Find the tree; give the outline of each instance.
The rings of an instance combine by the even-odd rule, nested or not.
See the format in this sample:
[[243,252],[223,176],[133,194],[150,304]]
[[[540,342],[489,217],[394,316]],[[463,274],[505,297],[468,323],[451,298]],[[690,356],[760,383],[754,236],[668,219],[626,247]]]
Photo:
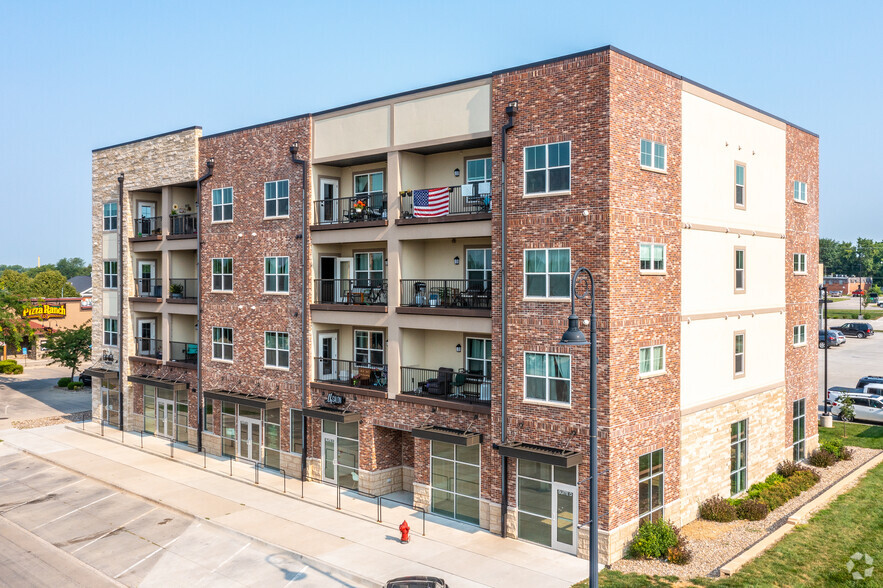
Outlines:
[[38,267],[28,268],[23,272],[32,278],[45,271],[54,270],[57,268],[52,264],[44,264]]
[[20,299],[24,299],[32,297],[33,285],[33,280],[27,275],[12,269],[5,269],[0,276],[0,290],[4,290],[10,294]]
[[65,296],[79,296],[79,294],[61,273],[53,268],[36,275],[33,279],[33,285],[30,298],[52,298],[61,297],[63,292]]
[[29,322],[21,317],[24,299],[7,291],[0,290],[0,341],[5,343],[8,351],[17,351],[23,342],[29,339],[33,331],[30,327]]
[[844,434],[843,433],[844,438],[847,437],[847,422],[851,421],[855,418],[855,414],[853,406],[854,402],[852,398],[847,395],[843,395],[836,400],[841,404],[839,416],[843,422]]
[[88,322],[78,327],[59,331],[49,334],[45,343],[46,355],[52,359],[50,365],[60,365],[71,368],[71,378],[73,378],[77,367],[91,355],[92,329]]
[[86,275],[91,275],[91,266],[87,265],[82,258],[75,257],[70,259],[66,258],[60,259],[55,265],[56,269],[66,278],[69,279],[75,276]]

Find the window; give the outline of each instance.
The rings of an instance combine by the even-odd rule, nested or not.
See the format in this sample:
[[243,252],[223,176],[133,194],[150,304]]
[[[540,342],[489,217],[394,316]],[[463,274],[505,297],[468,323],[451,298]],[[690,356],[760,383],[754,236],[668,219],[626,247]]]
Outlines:
[[466,338],[466,371],[472,374],[479,374],[489,379],[491,376],[491,339]]
[[103,209],[103,227],[105,231],[110,231],[117,230],[118,224],[117,203],[114,202],[104,204]]
[[231,221],[233,217],[233,187],[228,188],[214,189],[212,191],[213,214],[212,218],[213,222],[227,221]]
[[117,319],[105,318],[104,321],[104,344],[108,346],[112,346],[116,347],[118,344],[118,323]]
[[466,160],[466,182],[469,183],[490,181],[491,179],[492,169],[491,158],[482,158],[478,159]]
[[735,293],[744,293],[746,288],[745,271],[745,248],[737,247],[735,250],[734,269],[735,267],[734,284],[734,289]]
[[794,253],[793,256],[793,270],[795,274],[806,274],[806,254],[802,253]]
[[745,197],[746,199],[746,164],[737,162],[735,165],[735,208],[746,209]]
[[539,401],[569,404],[571,388],[570,375],[570,356],[546,353],[527,353],[525,355],[525,398]]
[[289,366],[289,337],[288,333],[278,332],[265,332],[265,367],[274,367],[287,369]]
[[355,361],[360,364],[365,364],[382,365],[384,362],[384,335],[382,331],[364,331],[356,330],[354,333],[354,353]]
[[289,213],[289,180],[280,180],[265,183],[265,217],[287,217]]
[[802,345],[806,344],[806,324],[798,325],[793,327],[793,346]]
[[290,453],[303,454],[302,421],[302,415],[301,411],[292,409],[290,412]]
[[640,243],[639,247],[640,255],[640,272],[650,272],[665,271],[665,245],[652,243]]
[[212,330],[213,343],[212,350],[212,360],[233,361],[233,328],[213,327]]
[[480,456],[480,445],[461,446],[439,441],[431,441],[431,512],[444,516],[467,522],[475,525],[479,524]]
[[526,194],[538,194],[570,191],[570,141],[529,147],[524,149],[525,167],[525,176],[524,185]]
[[210,433],[214,431],[213,422],[213,400],[206,400],[204,407],[203,426],[203,430]]
[[641,139],[641,145],[640,162],[642,168],[660,171],[666,171],[666,146],[661,143],[645,139]]
[[805,459],[805,428],[806,424],[805,407],[805,399],[801,399],[793,402],[793,432],[792,436],[793,442],[793,452],[792,459],[796,462]]
[[288,257],[265,257],[265,292],[286,293],[289,291],[289,280]]
[[386,209],[383,202],[384,184],[384,172],[374,172],[354,175],[354,201],[361,200],[366,203],[369,208],[380,210]]
[[578,502],[577,467],[565,468],[523,459],[517,459],[517,486],[518,538],[550,547],[554,544],[561,547],[574,545],[574,525],[577,512],[575,506]]
[[118,287],[118,261],[104,261],[104,287],[114,289]]
[[795,201],[803,203],[807,203],[807,186],[805,182],[795,181],[793,182],[794,198]]
[[382,284],[383,277],[384,261],[382,252],[368,252],[364,253],[355,253],[354,258],[355,266],[354,271],[354,275],[356,282],[354,287],[363,288],[367,288]]
[[664,478],[663,449],[650,452],[639,457],[639,510],[640,522],[652,522],[661,518],[663,514],[664,494]]
[[570,249],[537,249],[535,250],[525,250],[525,296],[543,298],[570,298]]
[[466,277],[469,289],[480,289],[484,290],[490,286],[491,272],[491,249],[466,249]]
[[745,331],[735,333],[734,338],[734,377],[741,377],[745,375]]
[[657,345],[655,346],[644,347],[639,349],[639,375],[644,376],[660,374],[664,372],[665,368],[665,345]]
[[232,291],[233,277],[233,262],[232,258],[212,258],[212,287],[213,291]]
[[731,495],[735,495],[746,490],[747,464],[747,428],[748,420],[746,419],[735,423],[731,424],[731,442],[730,446],[731,468],[731,487],[730,489]]

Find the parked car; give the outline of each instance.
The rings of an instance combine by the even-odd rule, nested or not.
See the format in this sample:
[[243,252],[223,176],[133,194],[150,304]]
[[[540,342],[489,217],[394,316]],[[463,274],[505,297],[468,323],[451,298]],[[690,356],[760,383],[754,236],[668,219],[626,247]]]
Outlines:
[[829,329],[826,338],[824,330],[818,330],[818,345],[820,349],[824,349],[825,347],[838,346],[844,344],[846,340],[845,335],[839,331],[833,329]]
[[92,381],[92,377],[89,375],[82,373],[79,376],[79,381],[81,382],[87,387],[91,386]]
[[845,335],[850,336],[855,336],[858,338],[863,338],[871,336],[874,334],[874,329],[869,323],[863,322],[849,322],[835,328],[840,331]]
[[879,384],[883,385],[883,376],[866,376],[859,379],[856,385],[856,388],[863,388],[869,384]]
[[869,382],[853,388],[837,386],[831,387],[827,390],[828,403],[832,402],[842,395],[866,395],[883,397],[883,383]]
[[852,296],[854,297],[863,296],[865,295],[865,290],[858,288],[852,292]]
[[883,300],[879,300],[879,298],[876,304],[879,307],[883,307]]
[[831,403],[831,413],[835,416],[840,417],[840,411],[842,407],[842,400],[843,396],[851,398],[853,402],[854,417],[841,420],[856,420],[869,421],[883,423],[883,396],[861,393],[850,393],[839,397]]
[[386,583],[386,588],[449,588],[445,581],[441,578],[424,576],[409,576],[407,577],[402,577],[391,580]]

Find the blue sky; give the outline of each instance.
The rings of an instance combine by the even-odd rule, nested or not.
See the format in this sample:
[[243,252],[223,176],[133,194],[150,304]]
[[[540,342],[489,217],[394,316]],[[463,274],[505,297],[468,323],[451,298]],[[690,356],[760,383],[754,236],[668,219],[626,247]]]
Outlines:
[[206,134],[327,108],[610,44],[812,130],[821,136],[821,235],[841,240],[880,238],[880,194],[875,190],[883,115],[880,100],[883,88],[883,2],[667,2],[485,2],[479,1],[325,2],[201,2],[53,2],[0,0],[0,207],[1,263],[30,265],[75,256],[91,259],[91,149],[197,124]]

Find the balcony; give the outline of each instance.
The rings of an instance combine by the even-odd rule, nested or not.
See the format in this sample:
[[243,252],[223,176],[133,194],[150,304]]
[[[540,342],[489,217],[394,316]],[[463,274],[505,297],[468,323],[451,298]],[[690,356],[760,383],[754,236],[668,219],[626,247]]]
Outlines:
[[388,368],[386,364],[375,364],[345,360],[315,357],[315,382],[381,392],[385,393],[387,389],[387,378]]
[[355,306],[359,307],[374,306],[386,308],[388,302],[387,291],[387,279],[315,279],[314,284],[314,293],[316,304],[329,305]]
[[430,222],[445,222],[467,220],[485,220],[490,218],[491,194],[491,182],[482,182],[447,187],[447,194],[435,192],[440,189],[409,190],[401,193],[402,218],[396,221],[396,224],[416,224]]
[[196,237],[197,231],[197,224],[198,220],[196,212],[187,214],[178,214],[170,215],[170,237],[175,238],[187,238]]
[[491,310],[491,280],[435,279],[408,279],[401,281],[401,306],[406,307],[482,309]]
[[402,367],[402,395],[487,406],[491,405],[491,382],[489,378],[479,374],[470,373],[463,370],[454,372],[452,368],[441,367],[437,370],[413,367]]
[[314,203],[314,223],[313,228],[324,227],[331,228],[341,225],[382,226],[387,223],[387,194],[380,192],[350,197],[320,200]]
[[157,278],[152,279],[142,278],[135,279],[134,297],[137,298],[162,299],[162,280]]
[[136,337],[135,340],[135,356],[140,357],[162,360],[162,340]]
[[144,240],[158,240],[162,239],[162,217],[157,216],[155,217],[143,217],[134,220],[133,229],[134,238]]
[[198,297],[198,282],[196,278],[171,278],[169,289],[169,302],[195,303]]
[[170,356],[169,361],[174,362],[196,366],[197,361],[198,346],[197,343],[170,341]]

